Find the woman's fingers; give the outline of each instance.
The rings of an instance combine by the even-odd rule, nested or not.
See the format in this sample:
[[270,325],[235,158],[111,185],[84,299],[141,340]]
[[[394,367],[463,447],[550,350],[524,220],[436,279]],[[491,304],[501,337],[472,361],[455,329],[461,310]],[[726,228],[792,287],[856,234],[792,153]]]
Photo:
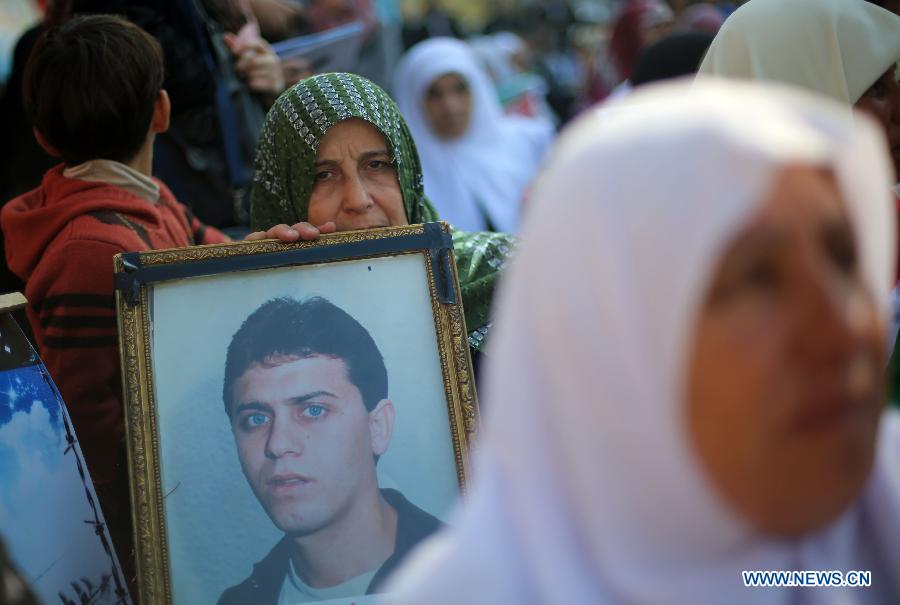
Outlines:
[[283,242],[293,242],[298,240],[301,236],[296,228],[284,224],[279,224],[265,231],[259,231],[249,234],[244,241],[252,241],[268,239],[277,239]]
[[255,241],[267,239],[276,239],[288,243],[300,240],[307,241],[318,239],[321,234],[326,233],[334,233],[336,230],[336,225],[332,220],[317,227],[307,222],[299,222],[293,225],[281,224],[272,227],[265,231],[259,231],[251,233],[245,237],[245,241]]

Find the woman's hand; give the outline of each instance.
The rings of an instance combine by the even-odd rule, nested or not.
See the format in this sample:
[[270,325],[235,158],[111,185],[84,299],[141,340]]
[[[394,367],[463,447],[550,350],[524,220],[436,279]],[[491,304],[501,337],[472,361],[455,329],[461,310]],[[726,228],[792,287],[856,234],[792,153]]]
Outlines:
[[294,242],[299,240],[306,241],[315,240],[322,234],[332,233],[336,231],[336,225],[332,220],[317,227],[307,222],[300,222],[290,226],[286,224],[278,224],[265,231],[259,231],[251,233],[246,236],[244,241],[254,241],[268,239],[276,239],[286,243]]
[[254,92],[275,97],[281,94],[285,88],[285,81],[280,60],[271,47],[259,34],[258,27],[255,22],[249,22],[236,34],[226,34],[224,38],[236,61],[235,68],[237,72],[245,81],[250,90]]

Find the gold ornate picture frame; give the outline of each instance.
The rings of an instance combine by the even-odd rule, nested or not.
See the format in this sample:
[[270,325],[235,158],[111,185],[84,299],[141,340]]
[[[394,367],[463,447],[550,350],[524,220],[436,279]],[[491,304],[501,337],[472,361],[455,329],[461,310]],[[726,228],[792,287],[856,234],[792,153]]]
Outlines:
[[[284,590],[313,591],[344,579],[340,574],[324,579],[303,568],[301,552],[316,558],[313,536],[330,536],[324,543],[342,543],[336,533],[357,501],[379,501],[396,531],[393,555],[370,571],[356,559],[348,570],[360,593],[347,601],[362,604],[412,545],[440,525],[464,486],[469,472],[469,450],[477,425],[477,401],[449,228],[444,222],[324,235],[312,242],[256,241],[117,255],[115,259],[118,318],[140,603],[155,604],[263,602]],[[370,366],[387,376],[385,397],[367,373]],[[294,346],[294,333],[315,334],[314,342]],[[376,495],[372,497],[370,464],[375,466]],[[332,432],[339,421],[357,432]],[[364,435],[364,443],[346,438],[344,434]],[[345,334],[337,345],[331,342],[331,334]],[[369,357],[356,357],[358,349],[370,351]]]

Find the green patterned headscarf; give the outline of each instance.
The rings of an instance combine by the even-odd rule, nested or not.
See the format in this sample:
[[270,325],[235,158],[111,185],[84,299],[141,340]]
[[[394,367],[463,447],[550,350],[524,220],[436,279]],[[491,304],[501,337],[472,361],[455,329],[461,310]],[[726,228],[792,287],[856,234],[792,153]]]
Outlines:
[[[257,149],[251,193],[251,228],[262,231],[280,223],[293,224],[307,219],[318,145],[329,128],[346,119],[357,118],[372,124],[387,140],[396,163],[399,183],[409,224],[414,224],[439,220],[437,213],[424,194],[422,171],[417,151],[406,123],[395,104],[381,88],[362,77],[345,73],[331,73],[314,76],[300,82],[283,93],[268,112]],[[489,327],[489,308],[497,277],[512,249],[514,239],[506,234],[482,232],[470,233],[453,230],[453,242],[470,345],[481,351]]]

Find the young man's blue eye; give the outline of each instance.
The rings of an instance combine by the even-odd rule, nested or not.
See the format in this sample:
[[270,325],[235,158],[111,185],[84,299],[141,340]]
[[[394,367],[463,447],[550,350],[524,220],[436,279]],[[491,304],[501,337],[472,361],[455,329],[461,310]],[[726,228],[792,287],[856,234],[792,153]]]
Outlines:
[[251,428],[255,428],[267,423],[269,418],[265,415],[260,413],[255,413],[246,417],[244,422],[247,427]]
[[324,406],[314,404],[306,407],[303,411],[303,414],[308,417],[317,418],[324,416],[327,410]]

